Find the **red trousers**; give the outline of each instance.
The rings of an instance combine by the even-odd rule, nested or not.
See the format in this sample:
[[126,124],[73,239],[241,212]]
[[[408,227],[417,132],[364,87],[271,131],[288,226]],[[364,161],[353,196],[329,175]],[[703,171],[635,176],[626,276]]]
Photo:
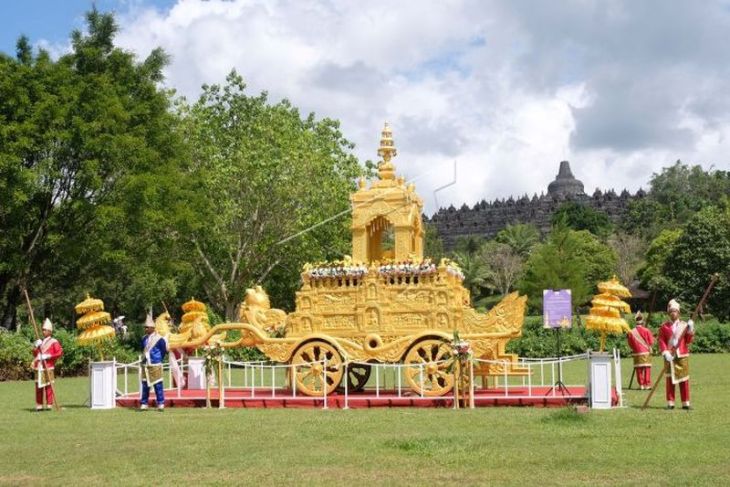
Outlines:
[[[680,395],[682,402],[690,402],[690,393],[689,380],[679,383]],[[666,400],[669,402],[675,402],[675,386],[672,382],[671,378],[667,376],[666,381]]]
[[49,406],[54,404],[54,392],[52,387],[48,386],[39,389],[37,382],[35,384],[36,405],[41,406],[43,405],[43,392],[45,389],[46,403]]
[[637,381],[640,386],[651,386],[651,367],[635,367]]

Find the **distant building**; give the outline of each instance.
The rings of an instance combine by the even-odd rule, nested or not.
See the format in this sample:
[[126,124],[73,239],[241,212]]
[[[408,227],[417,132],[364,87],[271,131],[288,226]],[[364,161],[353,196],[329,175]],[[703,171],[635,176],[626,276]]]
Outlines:
[[576,202],[606,213],[614,224],[619,222],[627,210],[629,203],[636,199],[645,197],[646,193],[641,188],[634,196],[624,189],[618,196],[613,190],[603,192],[597,188],[591,197],[584,193],[584,184],[573,176],[568,161],[561,161],[557,178],[548,185],[547,194],[535,195],[531,198],[526,195],[518,199],[511,197],[505,200],[496,200],[489,202],[483,200],[470,208],[465,204],[457,210],[454,206],[439,209],[429,220],[430,224],[435,224],[446,249],[452,249],[459,237],[476,236],[487,238],[492,238],[507,225],[520,223],[533,224],[544,233],[550,230],[552,214],[566,202]]

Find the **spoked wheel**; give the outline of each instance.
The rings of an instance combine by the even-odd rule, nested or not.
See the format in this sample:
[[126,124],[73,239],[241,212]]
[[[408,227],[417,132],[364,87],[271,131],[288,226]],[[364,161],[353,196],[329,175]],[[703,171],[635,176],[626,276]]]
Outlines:
[[[294,352],[291,362],[295,367],[296,389],[310,396],[321,396],[333,392],[341,382],[343,374],[343,360],[336,348],[327,342],[317,340],[303,344]],[[326,370],[324,363],[326,359]]]
[[440,339],[424,339],[411,346],[405,357],[405,366],[406,379],[413,390],[425,396],[442,396],[452,390],[454,383],[453,373],[448,370],[452,355],[450,343]]
[[349,365],[347,368],[346,381],[347,379],[348,392],[354,392],[361,391],[367,383],[370,377],[372,369],[371,365],[358,363]]

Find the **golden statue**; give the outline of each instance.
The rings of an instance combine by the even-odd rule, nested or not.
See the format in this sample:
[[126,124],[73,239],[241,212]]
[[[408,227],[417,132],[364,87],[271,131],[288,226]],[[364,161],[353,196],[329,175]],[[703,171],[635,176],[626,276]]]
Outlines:
[[[475,357],[503,361],[502,365],[489,366],[487,373],[526,373],[516,363],[517,355],[505,353],[506,342],[521,335],[526,299],[513,292],[486,314],[477,313],[470,305],[469,291],[462,284],[463,276],[458,266],[446,258],[437,264],[423,257],[422,199],[416,194],[414,185],[395,175],[395,168],[391,160],[397,154],[390,128],[386,122],[378,152],[383,159],[378,168],[379,178],[368,186],[363,180],[352,195],[352,254],[337,262],[306,264],[301,274],[302,287],[296,294],[296,310],[290,314],[271,308],[267,294],[260,286],[247,290],[239,315],[241,322],[218,325],[197,339],[194,334],[185,344],[172,346],[199,347],[216,333],[234,329],[241,330],[241,338],[234,342],[223,342],[223,347],[256,346],[273,361],[297,365],[295,371],[296,389],[309,395],[327,394],[339,387],[344,377],[351,392],[360,389],[368,382],[371,362],[405,363],[408,386],[420,394],[436,396],[448,393],[453,388],[454,378],[449,370],[452,338],[456,329],[462,339],[470,342]],[[286,334],[279,338],[272,336],[272,330],[285,326]],[[344,362],[358,362],[345,368]]]

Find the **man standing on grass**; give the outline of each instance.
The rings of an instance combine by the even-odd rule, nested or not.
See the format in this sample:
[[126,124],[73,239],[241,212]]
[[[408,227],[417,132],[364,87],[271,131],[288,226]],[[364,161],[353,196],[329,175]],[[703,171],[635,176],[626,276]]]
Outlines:
[[165,339],[156,332],[154,323],[151,314],[149,314],[145,323],[145,335],[142,339],[141,345],[144,352],[143,363],[142,386],[142,393],[140,403],[140,410],[147,410],[150,391],[150,386],[154,386],[157,409],[164,412],[163,360],[167,352],[167,347]]
[[689,346],[694,336],[694,324],[691,319],[686,322],[680,320],[680,304],[673,298],[668,304],[668,310],[669,320],[662,324],[659,331],[659,347],[665,360],[666,380],[666,391],[667,409],[674,409],[675,401],[675,384],[679,384],[680,393],[682,402],[682,409],[691,410],[690,401],[689,370]]
[[654,341],[653,335],[649,329],[644,326],[644,319],[642,313],[638,311],[635,317],[636,325],[627,336],[628,343],[633,352],[634,368],[636,377],[641,390],[651,389],[651,352]]
[[43,339],[39,339],[34,342],[34,349],[33,351],[34,359],[31,367],[35,370],[35,381],[36,411],[41,411],[43,408],[43,398],[45,390],[46,405],[46,409],[51,409],[55,399],[52,385],[55,378],[54,372],[56,360],[62,356],[63,352],[61,345],[56,339],[51,336],[53,331],[53,326],[50,320],[46,318],[42,326]]

